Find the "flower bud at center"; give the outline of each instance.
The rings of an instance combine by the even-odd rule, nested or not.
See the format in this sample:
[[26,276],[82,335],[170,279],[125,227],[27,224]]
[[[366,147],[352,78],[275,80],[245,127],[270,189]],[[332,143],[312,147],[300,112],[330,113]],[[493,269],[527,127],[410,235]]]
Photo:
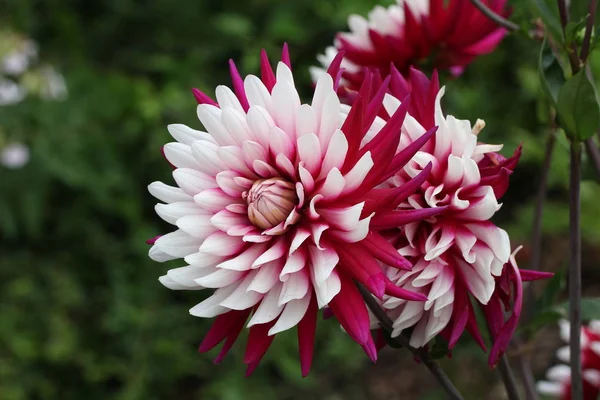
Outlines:
[[285,221],[298,202],[298,198],[293,184],[280,178],[270,178],[255,181],[250,190],[242,195],[248,205],[248,219],[256,226],[263,229],[270,229]]

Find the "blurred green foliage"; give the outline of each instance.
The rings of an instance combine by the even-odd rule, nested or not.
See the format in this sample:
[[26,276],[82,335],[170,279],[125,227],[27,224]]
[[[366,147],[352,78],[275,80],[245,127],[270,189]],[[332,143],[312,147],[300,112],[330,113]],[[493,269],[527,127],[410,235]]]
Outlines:
[[[243,379],[243,339],[220,367],[211,365],[215,354],[199,355],[195,350],[211,321],[190,317],[186,311],[207,295],[201,292],[170,292],[156,281],[170,266],[149,261],[145,240],[169,228],[153,214],[154,201],[145,189],[154,180],[170,181],[170,170],[159,151],[169,138],[165,125],[176,122],[198,127],[191,86],[211,92],[217,84],[229,84],[227,59],[234,57],[242,74],[257,73],[259,52],[264,46],[275,60],[284,41],[289,42],[300,93],[310,93],[308,66],[315,64],[315,55],[331,43],[336,30],[346,30],[346,18],[350,12],[365,14],[377,0],[222,1],[120,0],[3,0],[0,4],[0,22],[31,36],[40,44],[41,56],[64,72],[70,97],[58,103],[29,99],[17,106],[0,107],[0,124],[5,134],[32,147],[32,160],[23,170],[0,170],[0,399],[301,399],[363,399],[374,395],[369,363],[358,347],[331,320],[320,323],[313,374],[301,380],[294,332],[281,334],[251,379]],[[494,54],[479,58],[459,80],[447,80],[446,110],[462,118],[487,120],[481,140],[506,144],[506,154],[523,141],[524,154],[498,219],[509,229],[515,245],[526,242],[531,228],[532,203],[549,123],[548,105],[537,101],[542,97],[536,69],[540,43],[511,35]],[[567,143],[561,138],[555,154],[550,179],[550,202],[544,220],[547,235],[562,236],[567,229]],[[582,183],[584,239],[591,244],[600,241],[600,190],[594,181]],[[467,380],[458,385],[479,397],[487,393],[489,380],[475,383]],[[514,2],[516,16],[528,19],[528,2]],[[418,392],[428,398],[440,398],[428,384]],[[480,354],[465,344],[455,351],[460,354]],[[406,370],[419,368],[407,357]],[[585,178],[594,178],[590,169],[586,167]]]

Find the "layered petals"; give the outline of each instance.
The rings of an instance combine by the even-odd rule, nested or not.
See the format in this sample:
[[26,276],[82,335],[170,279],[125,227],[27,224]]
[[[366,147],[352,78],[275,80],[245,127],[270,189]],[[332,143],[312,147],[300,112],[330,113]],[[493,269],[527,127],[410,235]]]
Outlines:
[[[434,68],[448,70],[454,75],[460,75],[466,66],[472,62],[476,57],[493,51],[506,34],[505,28],[500,28],[483,14],[468,0],[399,0],[387,8],[376,6],[366,18],[356,15],[351,15],[348,20],[349,32],[338,33],[333,46],[329,47],[318,59],[325,69],[331,63],[338,51],[342,50],[346,53],[341,65],[343,69],[341,91],[358,90],[367,70],[376,70],[385,78],[394,67],[406,76],[410,67],[425,64]],[[508,17],[507,0],[485,0],[482,2],[495,13]],[[311,71],[315,79],[325,70],[315,67]]]
[[400,154],[415,143],[426,131],[437,125],[433,138],[421,147],[399,173],[388,179],[383,190],[395,190],[413,183],[426,170],[430,171],[425,179],[419,179],[420,189],[395,204],[396,210],[376,213],[371,226],[385,231],[386,238],[414,268],[407,271],[388,263],[387,277],[400,289],[418,292],[427,297],[427,301],[419,303],[384,295],[382,305],[394,322],[392,335],[409,334],[412,347],[423,347],[437,335],[443,336],[448,342],[451,350],[466,329],[481,347],[485,349],[477,324],[472,301],[483,309],[492,337],[489,363],[493,366],[505,350],[516,329],[522,306],[522,281],[545,278],[550,275],[533,271],[520,271],[512,254],[508,234],[490,221],[501,206],[497,199],[506,191],[508,180],[520,156],[520,147],[511,158],[504,158],[496,152],[502,147],[481,143],[478,136],[485,123],[479,121],[473,126],[467,121],[444,115],[440,103],[444,92],[434,75],[431,81],[422,72],[412,69],[408,81],[395,70],[392,74],[392,85],[384,101],[387,114],[392,116],[403,103],[400,99],[410,93],[412,101],[402,128],[403,135],[396,152]]
[[[261,59],[261,78],[251,75],[243,79],[234,64],[229,63],[234,87],[218,86],[215,99],[197,90],[198,116],[205,132],[173,124],[170,130],[176,141],[165,146],[164,155],[174,168],[175,188],[159,182],[150,185],[149,191],[161,201],[156,207],[157,213],[167,222],[180,228],[155,240],[149,256],[158,261],[183,258],[189,265],[168,272],[160,281],[168,288],[182,290],[214,289],[213,293],[189,311],[194,316],[216,319],[200,347],[200,351],[208,351],[223,342],[223,348],[216,361],[221,361],[245,327],[250,329],[244,360],[250,373],[256,368],[277,333],[297,327],[302,375],[308,374],[312,358],[317,310],[327,306],[350,335],[374,361],[377,355],[369,327],[368,312],[355,283],[360,282],[380,299],[386,294],[422,303],[428,296],[395,286],[385,273],[383,262],[404,270],[411,266],[378,232],[380,223],[373,223],[377,214],[392,215],[398,203],[391,199],[375,207],[371,195],[389,177],[399,172],[432,134],[422,139],[396,159],[395,150],[402,140],[402,126],[408,110],[402,107],[387,122],[376,115],[383,107],[385,84],[376,99],[371,99],[371,84],[367,82],[349,111],[342,107],[335,89],[336,65],[318,80],[311,104],[303,104],[296,90],[286,47],[281,61],[273,72],[264,52]],[[395,192],[408,199],[430,172],[430,167]],[[434,215],[439,211],[434,209],[394,219],[396,225]]]
[[[583,377],[583,400],[596,400],[600,394],[600,321],[596,320],[592,320],[586,325],[581,328],[581,357]],[[570,350],[568,344],[557,351],[557,357],[561,364],[556,365],[547,370],[546,380],[537,382],[537,389],[539,393],[554,399],[566,400],[571,399],[571,382],[570,367],[564,363],[568,363],[570,359]],[[568,321],[562,320],[560,323],[560,331],[562,340],[568,343],[570,327]]]

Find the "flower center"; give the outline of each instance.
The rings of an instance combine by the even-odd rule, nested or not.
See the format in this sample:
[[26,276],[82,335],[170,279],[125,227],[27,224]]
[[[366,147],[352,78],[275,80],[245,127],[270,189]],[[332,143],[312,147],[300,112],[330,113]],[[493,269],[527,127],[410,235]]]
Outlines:
[[242,195],[248,205],[248,218],[254,225],[262,229],[269,229],[276,226],[285,220],[296,206],[298,202],[298,198],[293,184],[280,178],[270,178],[255,181],[250,190]]

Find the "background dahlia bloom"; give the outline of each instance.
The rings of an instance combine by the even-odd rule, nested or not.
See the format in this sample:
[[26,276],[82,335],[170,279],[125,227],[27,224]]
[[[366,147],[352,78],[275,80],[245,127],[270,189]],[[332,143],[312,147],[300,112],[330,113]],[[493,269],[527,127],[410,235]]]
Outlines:
[[[376,69],[384,76],[388,75],[391,64],[403,73],[408,73],[410,66],[426,63],[435,68],[448,69],[457,76],[475,57],[493,51],[507,33],[475,8],[469,0],[397,0],[397,3],[387,8],[376,6],[369,14],[367,18],[357,15],[351,15],[348,20],[350,32],[338,34],[333,46],[326,49],[325,53],[317,58],[326,67],[340,50],[345,51],[343,82],[343,86],[355,90],[360,86],[365,68]],[[506,17],[510,14],[505,9],[507,0],[483,0],[485,4],[496,13]],[[323,71],[318,68],[313,68],[312,73],[315,78]]]
[[[587,326],[582,326],[581,333],[581,357],[583,372],[583,389],[584,400],[596,400],[600,394],[600,321],[596,320],[591,320]],[[539,393],[558,399],[565,400],[571,400],[571,384],[570,367],[564,364],[560,364],[550,368],[547,372],[547,380],[538,382],[537,387]],[[560,335],[562,340],[568,343],[570,335],[570,326],[568,321],[562,320],[560,323]],[[570,351],[569,346],[564,346],[557,351],[557,358],[562,362],[569,363],[570,359]]]
[[[392,187],[401,187],[423,171],[430,171],[420,188],[399,204],[398,210],[423,210],[432,207],[444,208],[442,212],[429,218],[410,222],[400,229],[389,231],[387,236],[401,254],[414,264],[411,271],[388,269],[388,277],[401,288],[421,293],[429,298],[426,302],[408,302],[403,299],[387,297],[382,304],[394,321],[392,337],[410,328],[410,344],[415,347],[423,347],[439,333],[446,338],[452,349],[465,329],[486,349],[477,326],[476,318],[469,296],[483,306],[494,341],[489,363],[494,365],[498,357],[505,349],[515,329],[521,311],[522,295],[522,281],[541,278],[549,274],[519,270],[511,254],[509,237],[506,232],[492,223],[490,219],[500,208],[499,200],[508,188],[508,178],[520,157],[520,147],[508,160],[496,153],[503,146],[478,143],[478,134],[485,124],[480,120],[472,127],[469,121],[444,116],[440,104],[445,89],[438,90],[439,84],[435,75],[431,82],[420,71],[412,70],[410,84],[394,69],[392,75],[391,94],[386,95],[384,102],[387,113],[392,115],[401,104],[397,97],[402,98],[408,91],[412,92],[412,104],[403,126],[399,152],[421,137],[428,127],[435,125],[438,129],[433,139],[424,145],[404,168],[386,183]],[[510,315],[505,319],[505,310]]]
[[[208,298],[190,310],[191,315],[217,319],[200,346],[200,351],[206,351],[225,341],[216,363],[229,351],[244,326],[250,327],[244,360],[251,374],[272,342],[275,334],[297,326],[302,374],[306,375],[310,369],[318,308],[328,306],[350,336],[375,360],[376,352],[371,335],[367,309],[354,282],[359,281],[379,299],[385,294],[422,302],[426,297],[397,287],[387,279],[379,261],[400,269],[410,269],[410,264],[370,225],[385,218],[397,225],[394,215],[397,204],[417,188],[426,176],[426,171],[400,188],[373,189],[401,169],[431,134],[415,140],[415,144],[396,154],[406,107],[400,107],[386,122],[377,117],[386,87],[381,87],[380,94],[370,101],[371,79],[366,80],[352,107],[342,112],[332,77],[328,73],[319,77],[311,104],[302,104],[296,90],[287,52],[284,47],[284,54],[274,74],[263,51],[260,78],[250,75],[242,79],[231,61],[233,90],[221,85],[216,90],[216,102],[196,89],[194,93],[199,103],[197,115],[207,131],[198,131],[182,125],[171,125],[168,130],[177,142],[167,144],[162,151],[172,166],[176,188],[157,181],[149,186],[150,193],[163,202],[156,205],[156,212],[166,221],[177,226],[178,230],[156,238],[149,257],[157,261],[183,259],[187,265],[170,270],[159,281],[168,288],[177,290],[216,289]],[[429,217],[441,210],[432,208],[412,214],[406,221]],[[369,141],[365,136],[372,124],[377,132],[376,138]],[[339,57],[329,70],[333,77],[339,75]]]

